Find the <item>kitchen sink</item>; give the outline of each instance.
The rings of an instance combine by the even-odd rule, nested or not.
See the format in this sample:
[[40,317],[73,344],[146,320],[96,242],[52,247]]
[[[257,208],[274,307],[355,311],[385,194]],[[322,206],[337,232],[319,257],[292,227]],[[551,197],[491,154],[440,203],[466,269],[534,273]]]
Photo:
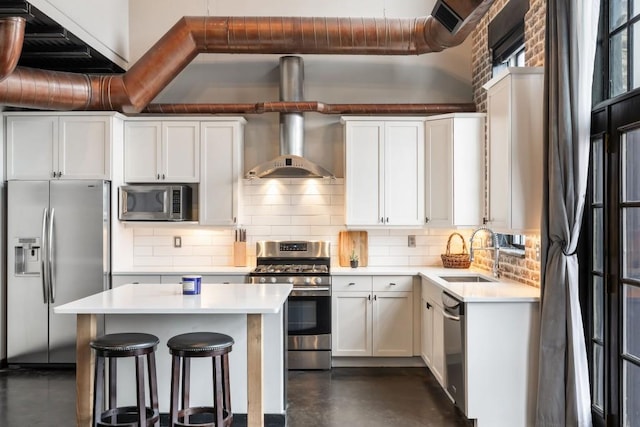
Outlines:
[[450,282],[462,282],[466,283],[473,282],[494,282],[495,279],[490,278],[480,275],[459,275],[455,276],[439,276],[439,278],[445,281]]

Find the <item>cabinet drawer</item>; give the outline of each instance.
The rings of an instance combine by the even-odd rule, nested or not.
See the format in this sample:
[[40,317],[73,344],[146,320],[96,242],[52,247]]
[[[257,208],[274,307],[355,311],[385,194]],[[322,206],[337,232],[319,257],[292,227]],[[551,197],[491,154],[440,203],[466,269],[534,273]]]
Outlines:
[[373,279],[373,291],[398,291],[413,292],[413,276],[374,276]]
[[361,291],[370,292],[372,289],[372,276],[333,276],[332,281],[332,292],[355,291]]

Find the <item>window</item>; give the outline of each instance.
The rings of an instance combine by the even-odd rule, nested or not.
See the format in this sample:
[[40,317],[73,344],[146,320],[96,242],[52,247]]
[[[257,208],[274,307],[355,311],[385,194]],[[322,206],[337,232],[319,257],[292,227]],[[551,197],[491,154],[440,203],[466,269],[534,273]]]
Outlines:
[[640,420],[640,323],[640,168],[640,51],[640,15],[640,0],[602,0],[599,45],[596,54],[596,69],[594,75],[593,97],[596,102],[592,114],[589,190],[584,220],[585,247],[580,260],[581,270],[581,296],[589,302],[585,306],[585,331],[587,335],[593,420],[595,426],[640,426]]

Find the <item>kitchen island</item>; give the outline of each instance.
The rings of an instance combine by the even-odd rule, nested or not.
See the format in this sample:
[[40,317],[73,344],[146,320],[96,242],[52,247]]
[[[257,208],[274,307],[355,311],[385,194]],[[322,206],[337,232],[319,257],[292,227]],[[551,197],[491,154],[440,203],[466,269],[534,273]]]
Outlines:
[[[231,336],[236,340],[229,358],[233,413],[247,413],[247,426],[263,426],[265,412],[284,414],[286,406],[285,393],[284,345],[286,337],[283,306],[292,288],[291,284],[203,284],[201,295],[183,295],[181,285],[173,284],[130,284],[93,295],[55,308],[56,313],[77,315],[76,373],[77,397],[77,426],[91,425],[93,390],[93,357],[89,342],[95,338],[98,328],[97,315],[104,315],[104,333],[131,332],[143,332],[157,335],[161,342],[156,352],[158,376],[158,394],[161,412],[168,412],[170,372],[170,356],[165,342],[172,336],[181,333],[199,331],[221,332]],[[206,401],[205,394],[211,375],[193,375],[192,384],[192,405],[199,405]],[[118,385],[133,383],[133,366],[127,371],[128,363],[121,363],[118,370]],[[119,393],[119,400],[132,401],[136,387],[125,387],[129,389]],[[198,372],[200,365],[193,364],[192,372]]]

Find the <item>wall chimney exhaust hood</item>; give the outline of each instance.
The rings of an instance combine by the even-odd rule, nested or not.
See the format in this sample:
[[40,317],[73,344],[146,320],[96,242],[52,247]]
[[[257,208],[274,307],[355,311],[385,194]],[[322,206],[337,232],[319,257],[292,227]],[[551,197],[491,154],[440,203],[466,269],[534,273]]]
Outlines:
[[[279,117],[280,155],[274,159],[260,164],[251,169],[245,176],[248,178],[334,178],[333,174],[324,168],[303,157],[304,145],[304,123],[303,112],[281,113]],[[280,75],[280,101],[294,102],[303,100],[303,61],[301,57],[293,56],[282,56],[279,63]]]

